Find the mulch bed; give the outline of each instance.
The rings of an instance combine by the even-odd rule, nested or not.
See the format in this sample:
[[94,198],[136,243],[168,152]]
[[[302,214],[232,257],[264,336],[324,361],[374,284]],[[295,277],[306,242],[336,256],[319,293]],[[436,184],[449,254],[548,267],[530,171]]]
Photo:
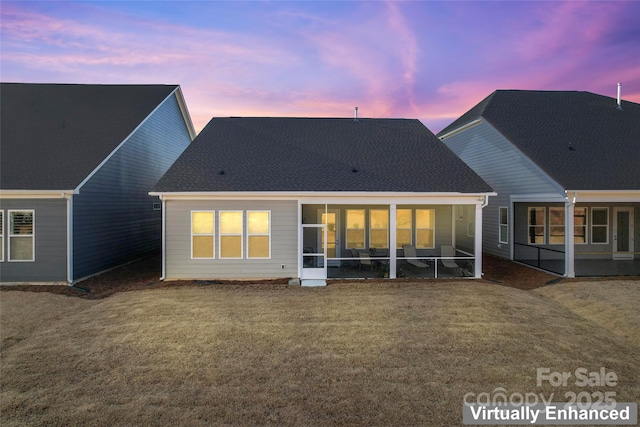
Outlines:
[[[95,276],[78,283],[74,286],[40,285],[0,286],[0,291],[13,291],[46,292],[78,297],[88,299],[102,299],[116,293],[129,291],[172,287],[195,286],[253,284],[257,281],[237,281],[221,280],[199,281],[192,280],[178,281],[160,281],[161,269],[161,254],[155,254]],[[538,288],[561,279],[557,276],[490,255],[483,255],[483,280],[502,285],[527,290]],[[276,288],[287,284],[288,279],[276,279],[272,280],[258,281],[261,286]]]

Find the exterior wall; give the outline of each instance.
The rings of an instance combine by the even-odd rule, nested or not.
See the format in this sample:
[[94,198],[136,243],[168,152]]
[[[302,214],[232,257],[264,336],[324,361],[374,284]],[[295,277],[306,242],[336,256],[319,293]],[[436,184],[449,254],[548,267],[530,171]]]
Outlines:
[[[4,261],[0,262],[0,282],[67,282],[67,199],[0,199],[0,208],[3,212],[4,225],[3,244]],[[8,262],[8,246],[9,224],[8,210],[34,210],[35,237],[35,260],[22,262]]]
[[[240,200],[226,201],[207,200],[197,201],[167,200],[165,204],[166,225],[165,260],[166,266],[165,279],[246,279],[289,278],[298,276],[298,201],[272,201],[266,200],[252,201]],[[271,210],[271,259],[219,259],[219,210],[241,210],[245,212],[246,221],[246,210]],[[215,211],[215,259],[191,259],[191,210],[205,210]],[[246,243],[246,226],[244,231]],[[280,268],[284,263],[285,269]]]
[[484,121],[442,141],[453,151],[497,192],[497,197],[489,197],[489,203],[483,213],[483,251],[498,256],[506,258],[510,258],[510,244],[499,244],[499,207],[510,207],[510,196],[514,194],[556,194],[564,196],[564,191],[539,168],[518,150],[491,125]]
[[153,204],[160,200],[147,194],[189,144],[191,140],[175,95],[166,99],[159,109],[153,113],[100,169],[80,189],[80,194],[73,197],[74,235],[74,258],[73,267],[75,280],[133,260],[149,252],[159,250],[161,242],[161,210],[153,210]]
[[[634,239],[635,243],[634,252],[640,253],[640,225],[640,203],[596,203],[586,202],[584,203],[576,203],[576,208],[583,207],[588,208],[587,233],[587,239],[588,243],[574,245],[575,251],[575,259],[612,259],[614,247],[613,231],[615,218],[613,214],[616,207],[634,207]],[[549,207],[564,207],[564,203],[529,203],[523,202],[514,204],[514,230],[515,242],[527,243],[527,238],[528,220],[527,216],[529,207],[546,207],[547,223],[547,227],[546,234],[547,244],[543,245],[535,245],[540,247],[564,251],[565,249],[564,245],[554,244],[552,245],[548,244],[548,223]],[[609,211],[608,216],[608,243],[591,243],[591,217],[590,208],[595,207],[607,207]],[[557,254],[556,258],[561,254]]]

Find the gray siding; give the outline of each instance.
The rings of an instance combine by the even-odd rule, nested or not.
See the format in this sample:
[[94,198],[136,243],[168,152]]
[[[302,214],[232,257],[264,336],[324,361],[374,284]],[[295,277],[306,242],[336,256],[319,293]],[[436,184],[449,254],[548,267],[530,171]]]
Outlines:
[[[170,200],[166,202],[166,279],[250,279],[298,277],[298,206],[297,201],[181,201]],[[247,210],[271,210],[271,259],[219,259],[218,236],[219,210],[241,210],[245,212],[245,222]],[[191,210],[212,210],[216,212],[216,237],[215,244],[216,250],[215,259],[191,259]],[[286,269],[280,268],[283,263]],[[246,226],[244,232],[246,237]]]
[[516,148],[491,125],[483,121],[479,124],[446,139],[442,141],[450,148],[497,192],[497,196],[489,198],[489,203],[483,212],[483,251],[488,253],[507,258],[510,256],[509,244],[499,244],[499,207],[510,207],[510,196],[514,194],[556,194],[563,195],[563,190],[529,159]]
[[149,252],[159,250],[161,239],[161,211],[153,211],[153,203],[159,200],[147,194],[190,143],[190,137],[175,96],[171,96],[144,123],[80,190],[80,194],[74,197],[74,280],[79,279],[137,258]]
[[[0,208],[3,212],[4,223],[4,234],[3,245],[4,261],[0,263],[0,282],[67,282],[67,203],[65,199],[2,199],[0,203]],[[8,262],[8,243],[9,227],[8,210],[22,210],[35,210],[35,262]]]

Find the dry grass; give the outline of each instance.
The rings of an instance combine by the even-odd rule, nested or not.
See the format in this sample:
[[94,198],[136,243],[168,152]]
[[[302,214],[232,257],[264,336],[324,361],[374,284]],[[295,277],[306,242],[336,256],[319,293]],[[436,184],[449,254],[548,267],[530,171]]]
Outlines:
[[640,348],[640,280],[607,280],[605,281],[574,281],[541,288],[533,291],[540,295],[551,298],[577,314],[622,337],[623,337]]
[[511,392],[556,393],[557,402],[569,388],[536,387],[536,367],[547,367],[560,371],[573,371],[579,367],[614,370],[621,380],[615,390],[619,401],[637,401],[640,396],[640,365],[637,360],[638,347],[542,296],[526,291],[474,281],[427,283],[356,283],[309,289],[285,286],[220,285],[163,289],[122,293],[97,301],[23,292],[2,292],[2,367],[0,405],[2,425],[267,425],[461,425],[463,395],[468,392],[492,392],[497,386]]

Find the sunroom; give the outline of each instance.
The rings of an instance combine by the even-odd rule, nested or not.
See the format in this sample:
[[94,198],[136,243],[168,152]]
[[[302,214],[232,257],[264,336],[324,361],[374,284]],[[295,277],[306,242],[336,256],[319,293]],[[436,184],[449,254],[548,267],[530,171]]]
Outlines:
[[299,204],[301,217],[299,267],[301,280],[369,278],[479,278],[481,274],[481,226],[482,198],[476,197],[472,203],[460,204],[440,203],[436,200],[423,203],[407,200],[396,203],[370,202],[341,204],[309,202]]

